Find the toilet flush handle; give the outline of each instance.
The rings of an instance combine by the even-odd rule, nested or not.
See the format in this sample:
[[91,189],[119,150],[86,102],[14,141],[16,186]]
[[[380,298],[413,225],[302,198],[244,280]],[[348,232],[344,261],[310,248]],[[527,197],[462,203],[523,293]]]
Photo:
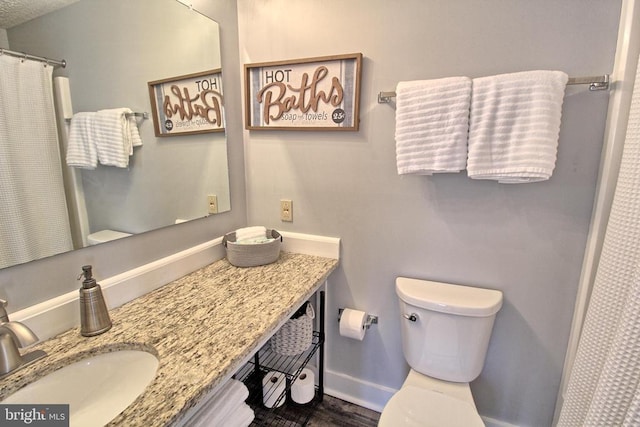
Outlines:
[[406,314],[407,313],[403,314],[403,317],[412,322],[416,322],[418,320],[418,316],[416,313]]

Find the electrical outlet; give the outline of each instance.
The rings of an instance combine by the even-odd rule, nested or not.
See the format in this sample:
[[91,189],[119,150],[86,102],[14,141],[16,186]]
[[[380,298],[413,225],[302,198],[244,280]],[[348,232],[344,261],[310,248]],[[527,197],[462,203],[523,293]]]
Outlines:
[[294,221],[293,220],[292,204],[292,200],[281,199],[280,204],[280,213],[281,221],[290,222]]
[[211,214],[217,214],[218,212],[218,207],[217,196],[215,195],[209,195],[207,196],[208,208],[208,213]]

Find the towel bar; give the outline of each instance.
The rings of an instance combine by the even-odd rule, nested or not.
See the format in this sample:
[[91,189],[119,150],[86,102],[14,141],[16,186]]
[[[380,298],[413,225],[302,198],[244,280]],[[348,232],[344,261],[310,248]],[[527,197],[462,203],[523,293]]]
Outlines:
[[[605,74],[601,76],[573,77],[569,78],[567,85],[590,84],[589,91],[596,91],[605,90],[609,89],[610,79],[609,74]],[[396,92],[392,91],[382,91],[378,93],[378,103],[389,103],[392,98],[396,97]]]
[[[149,117],[149,113],[147,112],[134,112],[132,113],[126,113],[125,116],[128,117],[139,117],[143,119],[143,120],[147,120]],[[65,118],[66,123],[71,121],[71,118]]]

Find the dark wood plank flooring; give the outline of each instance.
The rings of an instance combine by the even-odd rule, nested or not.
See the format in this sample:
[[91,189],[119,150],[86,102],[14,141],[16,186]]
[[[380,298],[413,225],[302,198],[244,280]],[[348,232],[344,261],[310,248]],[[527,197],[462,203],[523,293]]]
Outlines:
[[[300,427],[304,425],[311,427],[330,427],[334,426],[347,427],[376,427],[380,414],[374,411],[349,403],[337,398],[325,395],[322,402],[316,402],[312,405],[297,405],[290,402],[276,409],[266,409],[259,403],[253,402],[255,418],[250,426],[255,427],[269,426],[274,427]],[[308,419],[307,424],[302,423]]]
[[331,396],[325,395],[322,402],[317,407],[307,425],[309,427],[328,427],[332,426],[349,427],[376,427],[380,416],[380,413],[344,401]]

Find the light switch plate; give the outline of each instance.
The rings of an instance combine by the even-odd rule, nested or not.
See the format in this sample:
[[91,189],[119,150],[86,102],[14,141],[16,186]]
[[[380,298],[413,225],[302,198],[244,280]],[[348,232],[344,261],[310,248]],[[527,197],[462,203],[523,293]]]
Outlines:
[[280,202],[280,215],[281,221],[290,222],[294,221],[293,220],[292,204],[292,200],[284,199],[283,198]]

